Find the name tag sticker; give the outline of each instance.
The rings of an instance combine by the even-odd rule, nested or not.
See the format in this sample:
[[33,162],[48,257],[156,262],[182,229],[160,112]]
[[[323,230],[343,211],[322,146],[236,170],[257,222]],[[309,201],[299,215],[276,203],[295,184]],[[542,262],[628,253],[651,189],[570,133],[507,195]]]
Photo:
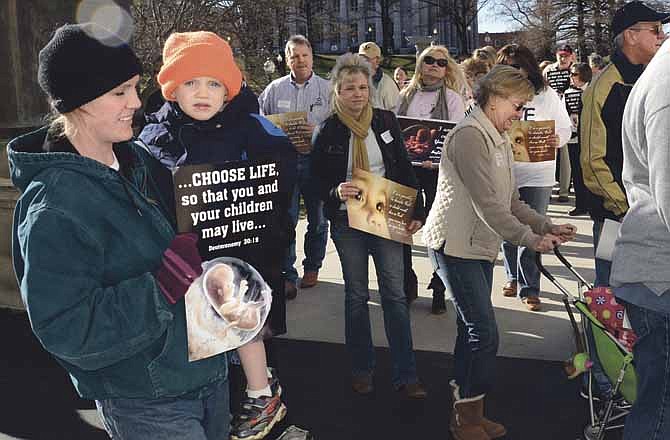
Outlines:
[[386,144],[391,143],[394,139],[389,130],[386,131],[381,134],[382,141],[383,140]]
[[277,104],[279,108],[290,108],[290,100],[278,100]]
[[502,167],[503,165],[503,156],[501,152],[496,152],[495,154],[496,166],[498,167]]

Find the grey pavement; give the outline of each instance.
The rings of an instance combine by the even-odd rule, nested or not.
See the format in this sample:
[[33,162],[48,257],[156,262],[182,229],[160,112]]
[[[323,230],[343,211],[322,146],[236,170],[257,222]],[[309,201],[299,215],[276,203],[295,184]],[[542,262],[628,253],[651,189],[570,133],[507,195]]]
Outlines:
[[[562,296],[548,280],[542,279],[542,312],[529,312],[517,299],[502,297],[501,289],[506,280],[501,260],[497,259],[494,274],[493,302],[501,338],[499,356],[516,358],[546,360],[562,360],[568,358],[575,350],[568,316],[561,301]],[[339,343],[344,343],[344,295],[341,268],[334,246],[329,239],[326,256],[317,287],[299,290],[298,297],[287,304],[288,333],[282,338]],[[415,349],[451,353],[456,333],[454,309],[448,304],[448,313],[437,316],[430,314],[431,291],[426,290],[432,271],[425,247],[417,233],[418,241],[413,250],[413,264],[419,280],[419,298],[411,306],[412,327]],[[551,203],[549,213],[555,223],[570,222],[578,227],[578,235],[576,241],[563,246],[563,253],[589,281],[594,278],[591,237],[592,223],[588,217],[571,218],[567,214],[573,204],[559,204]],[[374,268],[370,259],[371,318],[374,342],[376,346],[387,346]],[[577,285],[554,255],[544,256],[544,263],[570,291],[576,293]],[[89,424],[102,428],[94,409],[79,409],[76,413]],[[298,263],[303,259],[302,245],[306,221],[300,220],[298,228]],[[0,440],[17,438],[0,433]]]
[[[517,298],[507,298],[502,295],[501,290],[506,281],[502,260],[498,258],[494,271],[494,285],[492,297],[500,334],[500,356],[545,360],[565,360],[575,351],[568,315],[562,302],[563,297],[555,286],[544,277],[541,282],[542,312],[529,312]],[[283,338],[339,343],[344,343],[344,294],[341,267],[333,242],[329,240],[326,255],[317,286],[307,289],[300,289],[297,298],[287,304],[288,333]],[[426,289],[431,278],[432,267],[418,232],[413,249],[413,266],[419,280],[419,298],[411,306],[413,337],[415,349],[452,353],[456,334],[455,313],[452,306],[448,303],[447,313],[435,316],[430,313],[431,291]],[[594,279],[592,236],[592,221],[587,217],[568,217],[567,212],[573,208],[572,202],[568,204],[551,203],[548,213],[556,224],[569,222],[578,227],[577,240],[561,247],[562,253],[589,282]],[[373,326],[373,341],[376,346],[387,346],[374,266],[370,258],[370,313]],[[553,254],[543,256],[543,263],[570,292],[577,294],[577,283]],[[301,220],[298,226],[297,234],[298,240],[297,259],[298,265],[303,259],[302,243],[307,221]]]

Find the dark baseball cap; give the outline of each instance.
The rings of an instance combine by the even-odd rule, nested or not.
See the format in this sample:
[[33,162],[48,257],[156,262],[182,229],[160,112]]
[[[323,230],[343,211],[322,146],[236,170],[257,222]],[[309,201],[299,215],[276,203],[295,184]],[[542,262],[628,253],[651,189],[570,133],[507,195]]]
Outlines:
[[626,4],[615,12],[612,22],[611,29],[611,34],[613,38],[630,27],[639,22],[654,22],[659,21],[662,23],[667,23],[670,19],[670,14],[666,13],[660,13],[652,9],[640,1],[634,1]]
[[573,50],[571,46],[567,44],[562,44],[564,45],[559,46],[556,51],[559,54],[563,53],[564,54],[569,54],[567,55],[573,54]]

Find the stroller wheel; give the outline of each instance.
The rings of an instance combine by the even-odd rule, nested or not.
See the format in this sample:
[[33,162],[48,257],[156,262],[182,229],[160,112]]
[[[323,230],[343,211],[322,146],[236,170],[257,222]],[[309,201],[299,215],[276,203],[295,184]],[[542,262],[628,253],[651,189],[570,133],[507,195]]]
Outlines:
[[599,435],[598,437],[599,431],[600,431],[598,426],[591,426],[590,424],[585,427],[583,432],[584,434],[584,439],[587,440],[599,440]]

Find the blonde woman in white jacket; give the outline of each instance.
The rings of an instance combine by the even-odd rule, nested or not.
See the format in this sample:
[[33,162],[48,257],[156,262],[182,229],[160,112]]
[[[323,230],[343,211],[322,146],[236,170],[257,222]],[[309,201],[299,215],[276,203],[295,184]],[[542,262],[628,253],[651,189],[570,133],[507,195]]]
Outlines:
[[507,133],[513,119],[518,119],[525,104],[533,95],[533,88],[518,69],[504,66],[497,66],[475,85],[475,97],[478,104],[468,116],[453,129],[446,141],[440,164],[436,199],[427,219],[423,234],[435,270],[447,286],[457,313],[457,336],[454,351],[455,365],[454,378],[451,382],[454,400],[450,429],[457,440],[486,440],[503,436],[506,432],[505,427],[483,417],[484,396],[492,389],[495,372],[495,363],[498,345],[498,331],[491,299],[494,265],[502,239],[542,252],[551,250],[555,245],[574,238],[576,229],[573,225],[553,225],[549,218],[536,212],[520,200],[512,172],[513,158]]
[[[521,119],[529,121],[553,120],[555,124],[555,135],[553,141],[555,148],[565,148],[571,136],[572,123],[564,105],[555,91],[546,84],[536,59],[530,50],[524,46],[510,43],[498,52],[498,63],[512,66],[520,70],[534,86],[534,95],[522,110]],[[526,246],[514,244],[506,241],[502,244],[503,258],[508,281],[503,289],[503,295],[513,297],[517,295],[530,311],[540,311],[540,273],[535,262],[535,251]],[[543,216],[548,208],[555,179],[556,160],[539,162],[515,162],[513,169],[514,175],[521,199]]]

